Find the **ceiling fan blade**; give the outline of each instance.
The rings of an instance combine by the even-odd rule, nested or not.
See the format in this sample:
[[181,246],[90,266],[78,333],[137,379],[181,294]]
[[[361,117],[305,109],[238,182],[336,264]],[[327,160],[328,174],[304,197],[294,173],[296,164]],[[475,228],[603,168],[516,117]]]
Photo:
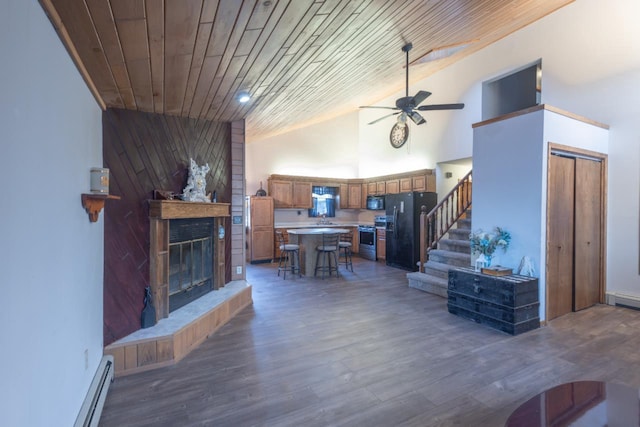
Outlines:
[[416,109],[420,111],[441,110],[463,109],[464,107],[464,103],[459,103],[455,104],[438,104],[421,106],[416,108]]
[[427,98],[431,95],[431,92],[420,90],[413,98],[414,102],[413,106],[417,106],[421,103]]
[[408,115],[415,124],[418,125],[425,123],[426,121],[420,114],[415,111],[411,111]]
[[381,117],[373,121],[368,123],[369,125],[374,124],[383,120],[391,116],[396,115],[401,113],[399,112],[395,112]]
[[396,107],[378,106],[359,106],[359,108],[368,108],[383,109],[387,109],[398,110],[398,108]]

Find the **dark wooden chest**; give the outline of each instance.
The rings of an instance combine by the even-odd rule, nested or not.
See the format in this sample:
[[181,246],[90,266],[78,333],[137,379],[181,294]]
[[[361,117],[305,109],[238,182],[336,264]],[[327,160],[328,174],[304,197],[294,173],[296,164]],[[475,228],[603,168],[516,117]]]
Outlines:
[[448,282],[448,312],[481,323],[510,334],[516,335],[539,327],[539,312],[538,279],[524,276],[512,275],[499,277],[486,275],[475,271],[470,268],[457,268],[449,271]]

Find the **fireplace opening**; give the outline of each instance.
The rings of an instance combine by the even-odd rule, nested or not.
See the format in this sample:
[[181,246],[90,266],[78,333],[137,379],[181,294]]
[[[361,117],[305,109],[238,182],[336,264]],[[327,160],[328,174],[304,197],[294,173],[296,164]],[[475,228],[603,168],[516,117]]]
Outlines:
[[214,218],[171,219],[169,225],[169,313],[206,294],[214,289],[213,267],[214,263],[214,240],[213,236],[214,224]]

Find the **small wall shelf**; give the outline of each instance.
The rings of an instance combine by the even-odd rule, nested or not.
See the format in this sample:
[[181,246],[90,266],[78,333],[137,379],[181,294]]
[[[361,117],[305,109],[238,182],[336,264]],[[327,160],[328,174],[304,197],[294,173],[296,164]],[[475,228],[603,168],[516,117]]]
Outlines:
[[89,194],[85,193],[81,195],[82,205],[85,209],[89,216],[90,222],[95,222],[98,220],[99,214],[104,207],[105,200],[110,199],[114,199],[119,200],[121,196],[117,196],[105,194]]

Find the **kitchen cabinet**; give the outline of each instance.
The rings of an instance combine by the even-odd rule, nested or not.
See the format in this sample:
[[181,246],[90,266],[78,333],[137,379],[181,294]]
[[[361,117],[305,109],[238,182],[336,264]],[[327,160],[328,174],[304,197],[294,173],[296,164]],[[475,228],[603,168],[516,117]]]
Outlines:
[[374,195],[378,194],[377,191],[377,183],[375,182],[371,182],[366,184],[367,186],[367,194],[370,195]]
[[359,236],[358,227],[347,227],[347,228],[352,230],[353,232],[352,251],[354,253],[359,253]]
[[380,182],[376,182],[376,190],[375,194],[381,195],[386,194],[386,185],[385,181],[378,181]]
[[376,246],[377,258],[379,260],[384,260],[386,257],[386,229],[383,227],[376,227],[376,240],[377,248]]
[[312,208],[312,186],[310,182],[305,182],[278,180],[269,180],[269,194],[274,200],[274,208],[298,208],[305,209]]
[[313,207],[312,196],[312,186],[310,182],[298,182],[294,181],[293,184],[293,197],[292,195],[293,203],[292,208],[304,208],[308,209]]
[[418,175],[411,178],[412,184],[411,182],[412,190],[413,191],[427,191],[426,179],[426,175]]
[[250,262],[269,262],[273,259],[274,253],[274,248],[272,243],[274,239],[274,202],[272,197],[267,197],[251,196],[249,201],[250,215]]
[[[400,192],[408,192],[413,191],[415,190],[413,182],[413,180],[410,176],[409,178],[404,178],[400,179]],[[421,190],[416,190],[419,191]]]
[[291,207],[293,203],[293,183],[290,181],[281,181],[269,180],[268,186],[269,188],[269,195],[273,198],[274,202],[274,207],[278,208],[283,207]]
[[348,202],[347,207],[351,209],[360,209],[362,204],[361,201],[361,194],[362,188],[360,184],[348,184]]
[[339,189],[339,209],[362,209],[362,184],[340,184]]
[[383,194],[397,194],[401,191],[398,190],[400,189],[399,184],[399,179],[395,179],[391,180],[387,180],[385,183],[386,193]]
[[344,209],[348,208],[349,202],[349,188],[348,184],[344,183],[339,185],[339,195],[337,208]]

